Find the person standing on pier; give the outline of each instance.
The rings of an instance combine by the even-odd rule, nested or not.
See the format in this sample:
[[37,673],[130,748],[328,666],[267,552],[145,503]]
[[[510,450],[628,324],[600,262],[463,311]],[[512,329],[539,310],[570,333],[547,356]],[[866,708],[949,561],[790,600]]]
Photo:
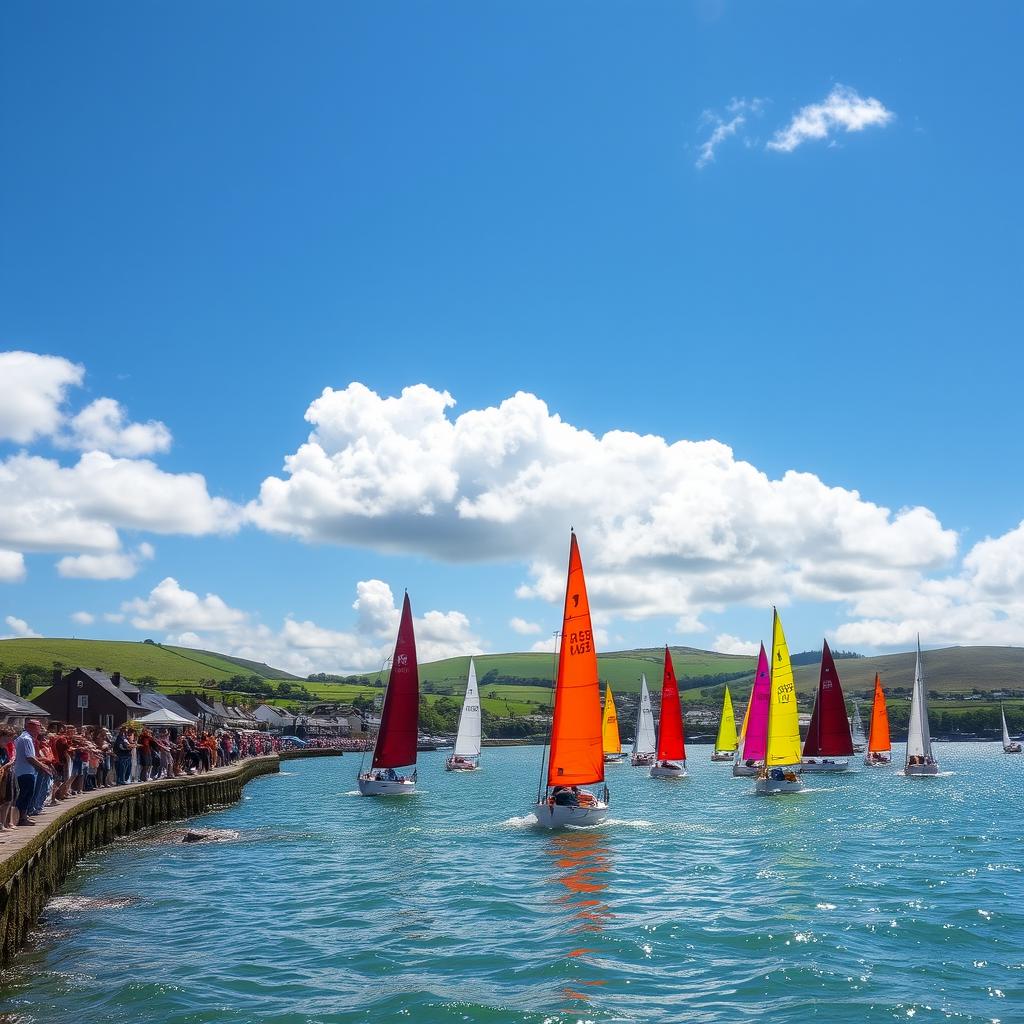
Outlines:
[[18,826],[30,826],[36,823],[28,814],[35,791],[37,773],[52,775],[51,769],[36,757],[35,741],[41,730],[41,723],[33,718],[26,721],[24,730],[15,740],[15,770],[18,788],[16,805],[19,815]]

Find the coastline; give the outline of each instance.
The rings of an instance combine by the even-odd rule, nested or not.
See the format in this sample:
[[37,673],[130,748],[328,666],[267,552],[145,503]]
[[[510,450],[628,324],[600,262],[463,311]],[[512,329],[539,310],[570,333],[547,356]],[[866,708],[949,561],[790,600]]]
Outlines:
[[54,894],[83,855],[122,836],[160,823],[189,818],[217,806],[239,801],[246,783],[258,777],[279,772],[280,761],[308,757],[338,756],[338,751],[317,749],[288,751],[250,758],[238,764],[199,775],[134,784],[68,798],[58,806],[47,806],[37,817],[37,826],[5,832],[0,843],[0,965],[8,964],[22,946],[48,900]]

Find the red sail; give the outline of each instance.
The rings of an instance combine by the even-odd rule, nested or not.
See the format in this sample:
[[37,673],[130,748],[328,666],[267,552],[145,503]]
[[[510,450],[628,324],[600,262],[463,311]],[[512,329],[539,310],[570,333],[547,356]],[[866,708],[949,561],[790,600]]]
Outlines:
[[686,757],[678,686],[669,650],[666,645],[665,656],[657,755],[658,760],[685,761]]
[[384,701],[381,723],[373,758],[373,768],[394,768],[414,764],[416,760],[418,727],[419,692],[418,687],[418,670],[412,613],[407,592],[404,601],[391,670]]
[[853,754],[853,744],[840,679],[828,644],[824,641],[817,695],[803,751],[804,757],[845,756]]

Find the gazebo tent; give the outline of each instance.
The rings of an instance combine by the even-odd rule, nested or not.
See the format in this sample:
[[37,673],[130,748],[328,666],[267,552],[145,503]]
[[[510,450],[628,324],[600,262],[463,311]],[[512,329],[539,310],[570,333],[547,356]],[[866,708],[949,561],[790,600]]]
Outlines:
[[141,724],[148,726],[180,728],[193,725],[193,721],[172,711],[164,709],[158,709],[136,720]]

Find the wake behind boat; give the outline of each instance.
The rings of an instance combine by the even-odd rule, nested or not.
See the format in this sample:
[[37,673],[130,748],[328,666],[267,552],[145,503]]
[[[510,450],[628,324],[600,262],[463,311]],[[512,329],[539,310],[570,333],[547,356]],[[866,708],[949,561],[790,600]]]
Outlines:
[[445,768],[449,771],[476,771],[480,768],[481,744],[481,708],[476,676],[474,659],[470,658],[467,686],[460,716],[458,730],[452,754],[446,761]]
[[825,772],[830,773],[846,772],[849,768],[849,761],[845,759],[854,752],[849,721],[847,717],[841,683],[827,639],[823,644],[818,686],[814,705],[799,769],[801,773]]
[[904,774],[908,777],[936,776],[939,772],[939,766],[933,755],[928,718],[927,699],[924,683],[919,637],[907,739],[905,769]]
[[767,724],[767,735],[764,766],[758,775],[754,791],[759,795],[787,794],[801,791],[805,787],[794,771],[801,758],[799,727],[796,692],[788,646],[777,611],[773,608],[773,633]]
[[673,664],[668,646],[665,646],[663,679],[657,753],[655,763],[650,769],[650,777],[662,779],[679,779],[687,777],[685,748],[679,692]]
[[[418,668],[410,600],[406,591],[390,674],[384,697],[380,727],[374,744],[371,770],[358,774],[358,789],[363,796],[383,796],[406,795],[416,792],[416,760],[419,706]],[[399,774],[395,769],[413,766],[412,775]]]
[[546,777],[542,760],[541,781],[533,811],[538,825],[550,828],[597,825],[607,817],[609,796],[607,785],[598,795],[581,787],[604,783],[601,700],[597,660],[584,575],[575,532],[571,536],[562,631],[553,700],[554,704]]

